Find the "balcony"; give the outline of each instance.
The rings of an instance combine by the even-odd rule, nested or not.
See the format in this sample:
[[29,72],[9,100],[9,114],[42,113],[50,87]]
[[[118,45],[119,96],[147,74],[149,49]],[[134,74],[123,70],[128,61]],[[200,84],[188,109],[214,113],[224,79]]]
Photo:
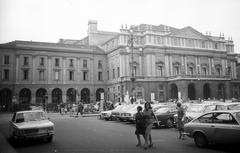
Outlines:
[[169,81],[174,80],[231,80],[231,76],[229,75],[219,75],[221,76],[217,75],[175,75],[173,76],[169,76],[168,79]]

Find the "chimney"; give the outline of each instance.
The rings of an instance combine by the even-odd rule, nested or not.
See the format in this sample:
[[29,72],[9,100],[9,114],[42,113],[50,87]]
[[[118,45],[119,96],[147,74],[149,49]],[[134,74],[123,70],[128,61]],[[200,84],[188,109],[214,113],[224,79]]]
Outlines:
[[97,32],[97,24],[98,24],[96,20],[89,20],[88,23],[88,33],[95,32]]
[[95,45],[97,45],[98,41],[97,43],[97,31],[98,33],[97,26],[97,21],[95,20],[89,20],[88,23],[88,42],[90,46]]

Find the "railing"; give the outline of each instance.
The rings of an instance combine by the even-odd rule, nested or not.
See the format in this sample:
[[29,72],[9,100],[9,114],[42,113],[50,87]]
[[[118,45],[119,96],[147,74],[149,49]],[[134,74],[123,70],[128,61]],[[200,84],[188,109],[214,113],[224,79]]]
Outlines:
[[231,78],[231,76],[229,75],[223,75],[225,76],[221,75],[220,76],[218,75],[176,75],[168,77],[168,80],[188,79],[201,80],[230,80]]

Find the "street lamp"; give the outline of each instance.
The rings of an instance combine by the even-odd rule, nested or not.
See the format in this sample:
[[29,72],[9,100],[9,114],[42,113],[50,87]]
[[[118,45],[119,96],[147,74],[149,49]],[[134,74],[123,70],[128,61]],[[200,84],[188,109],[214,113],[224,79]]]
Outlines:
[[[134,70],[134,58],[133,54],[134,48],[134,41],[136,41],[138,40],[135,40],[134,35],[134,33],[132,29],[129,30],[130,35],[129,39],[127,43],[127,48],[128,50],[130,46],[131,50],[131,75],[130,80],[132,84],[131,99],[131,104],[133,101],[134,88],[133,85],[134,87],[134,83],[136,80],[136,74],[134,72],[135,68]],[[142,49],[143,48],[139,47],[139,51],[142,51]]]

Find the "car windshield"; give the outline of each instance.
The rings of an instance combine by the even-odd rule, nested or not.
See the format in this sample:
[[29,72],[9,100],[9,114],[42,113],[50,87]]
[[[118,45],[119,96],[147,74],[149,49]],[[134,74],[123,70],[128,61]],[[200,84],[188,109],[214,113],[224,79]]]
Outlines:
[[236,118],[240,124],[240,112],[236,112],[235,114]]
[[198,105],[192,105],[188,107],[187,112],[189,112],[200,113],[204,111],[204,106]]
[[42,112],[23,112],[25,113],[20,113],[17,115],[16,122],[18,123],[23,122],[36,121],[43,120],[47,120],[47,116]]
[[156,110],[156,113],[165,113],[169,111],[169,108],[165,107],[161,108],[160,108]]

